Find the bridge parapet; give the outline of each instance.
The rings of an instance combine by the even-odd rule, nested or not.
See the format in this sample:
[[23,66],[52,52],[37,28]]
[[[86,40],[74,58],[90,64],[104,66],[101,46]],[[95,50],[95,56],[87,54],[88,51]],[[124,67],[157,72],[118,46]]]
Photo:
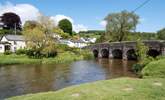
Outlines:
[[[127,59],[129,55],[134,56],[136,55],[132,54],[128,54],[131,53],[135,53],[137,45],[137,42],[133,41],[125,41],[123,42],[118,42],[106,43],[102,43],[96,44],[89,46],[88,46],[83,49],[88,49],[92,51],[94,51],[94,50],[98,52],[98,57],[102,57],[106,55],[105,54],[106,52],[109,58],[113,58],[114,56],[114,54],[113,54],[115,51],[119,53],[116,55],[120,56],[118,55],[122,56],[123,59]],[[150,55],[151,54],[155,52],[156,52],[158,53],[154,54],[154,56],[158,54],[160,54],[164,56],[165,56],[165,41],[151,40],[153,41],[143,41],[144,44],[149,47],[150,51]],[[122,55],[120,54],[121,52],[122,54]]]

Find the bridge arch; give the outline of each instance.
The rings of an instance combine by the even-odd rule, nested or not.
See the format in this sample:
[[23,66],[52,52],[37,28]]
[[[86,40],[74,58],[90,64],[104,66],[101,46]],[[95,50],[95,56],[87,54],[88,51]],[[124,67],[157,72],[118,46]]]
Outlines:
[[127,59],[130,60],[137,60],[137,58],[136,51],[133,49],[131,49],[127,51],[126,56],[127,54]]
[[148,55],[155,58],[156,57],[160,55],[161,53],[161,52],[155,49],[149,49],[148,53],[147,51],[147,55]]
[[112,52],[113,58],[116,59],[122,59],[123,55],[123,54],[122,50],[118,49],[114,49]]
[[99,52],[98,50],[94,49],[93,52],[94,57],[97,58],[98,58]]
[[102,48],[101,53],[102,58],[109,58],[109,50],[107,49],[103,49]]

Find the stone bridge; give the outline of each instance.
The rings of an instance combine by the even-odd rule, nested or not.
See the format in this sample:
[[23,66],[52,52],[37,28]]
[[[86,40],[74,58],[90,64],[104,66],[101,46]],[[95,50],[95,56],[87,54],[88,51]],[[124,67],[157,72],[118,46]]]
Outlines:
[[[137,42],[131,41],[128,42],[120,42],[104,43],[96,44],[85,47],[85,49],[88,49],[92,51],[95,57],[102,58],[114,58],[128,60],[135,60],[137,59],[136,52],[135,54]],[[161,55],[165,56],[165,41],[161,41],[153,40],[155,41],[151,40],[153,41],[143,41],[144,44],[149,47],[149,51],[146,53],[150,56],[155,57],[159,55]]]

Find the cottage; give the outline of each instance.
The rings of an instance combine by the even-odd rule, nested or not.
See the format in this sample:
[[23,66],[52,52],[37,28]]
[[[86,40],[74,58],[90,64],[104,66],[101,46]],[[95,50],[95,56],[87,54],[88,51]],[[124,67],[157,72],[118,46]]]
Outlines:
[[24,37],[21,35],[5,35],[1,37],[0,44],[0,53],[3,53],[8,50],[12,52],[14,52],[19,49],[22,49],[26,47],[26,43]]

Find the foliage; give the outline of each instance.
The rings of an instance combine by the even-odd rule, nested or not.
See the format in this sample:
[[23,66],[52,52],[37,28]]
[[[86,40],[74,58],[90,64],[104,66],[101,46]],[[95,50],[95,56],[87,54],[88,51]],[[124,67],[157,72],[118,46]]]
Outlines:
[[164,88],[165,80],[163,79],[146,79],[128,78],[118,78],[120,79],[115,79],[100,81],[92,83],[82,84],[83,85],[74,86],[67,88],[54,92],[50,92],[42,93],[32,94],[10,98],[7,100],[164,100],[165,98],[165,86]]
[[80,36],[82,34],[89,34],[102,35],[100,34],[104,33],[106,32],[103,30],[89,30],[87,31],[81,31],[79,32]]
[[156,33],[152,33],[142,32],[129,32],[127,38],[128,41],[137,41],[138,39],[145,40],[156,40]]
[[66,33],[63,33],[65,32],[61,29],[57,27],[53,28],[53,33],[55,33],[61,36],[62,38],[67,39],[71,36],[70,35]]
[[108,15],[105,19],[106,23],[107,21],[106,30],[106,36],[108,40],[113,41],[120,41],[127,40],[127,36],[129,32],[134,30],[139,21],[137,20],[139,20],[139,16],[131,12],[123,11],[119,13],[113,13]]
[[66,33],[70,33],[68,34],[72,35],[72,24],[68,19],[64,19],[60,21],[58,25],[60,29],[61,29]]
[[44,47],[43,50],[41,52],[42,55],[45,55],[43,56],[48,58],[51,57],[55,57],[57,54],[56,47],[56,43],[55,45],[54,41],[49,39],[47,42],[46,47],[45,45],[45,49]]
[[[11,34],[15,34],[15,33],[14,30],[10,29],[11,30],[5,29],[0,29],[0,35]],[[22,34],[21,31],[17,30],[17,34],[16,32],[17,35],[21,35]]]
[[141,63],[142,62],[147,58],[147,51],[150,49],[146,46],[145,45],[140,39],[138,41],[137,39],[136,50],[137,48],[136,53],[137,57],[138,55],[138,59]]
[[157,32],[157,35],[158,39],[163,40],[165,40],[165,28],[163,28],[163,29]]
[[156,78],[154,77],[159,78],[165,78],[165,59],[160,59],[162,60],[154,61],[152,62],[145,66],[145,67],[142,71],[142,75],[143,77],[147,77],[154,78],[152,77]]
[[93,59],[94,58],[93,53],[87,50],[83,50],[85,51],[80,51],[80,52],[83,57],[83,59],[88,59],[86,60],[90,59]]
[[139,39],[137,40],[136,49],[137,49],[136,52],[137,58],[139,62],[138,63],[133,65],[132,68],[134,72],[139,74],[145,66],[153,60],[153,58],[152,57],[148,57],[147,52],[149,49],[146,45],[145,47],[145,44]]
[[44,16],[40,16],[37,22],[33,21],[30,21],[26,22],[24,27],[23,34],[25,37],[27,41],[27,48],[29,49],[27,55],[32,57],[33,58],[51,57],[57,56],[56,55],[57,53],[55,49],[56,49],[55,46],[55,39],[54,41],[52,32],[53,28],[53,22],[52,24],[50,18]]
[[67,52],[60,53],[59,52],[55,58],[43,58],[42,64],[56,64],[59,63],[57,64],[62,63],[69,63],[74,61],[83,59],[83,57],[79,55],[76,55],[75,53],[67,51]]
[[9,50],[8,50],[4,52],[5,55],[9,55],[13,53]]
[[0,58],[0,65],[6,65],[21,64],[40,64],[41,63],[41,59],[33,59],[29,58],[25,55],[17,55],[13,54],[9,55],[2,55],[1,53]]
[[7,13],[4,13],[1,17],[1,21],[3,24],[3,29],[9,29],[10,31],[10,29],[14,30],[15,28],[19,30],[23,29],[21,27],[21,19],[20,18],[17,14],[10,12]]
[[[45,57],[41,59],[36,59],[36,58],[34,59],[31,55],[30,57],[32,58],[30,58],[26,55],[17,55],[13,54],[9,55],[5,55],[1,54],[0,57],[0,65],[6,65],[21,64],[55,64],[64,63],[68,63],[78,60],[82,60],[83,58],[84,57],[80,55],[76,55],[76,54],[72,52],[68,52],[68,51],[63,53],[59,53],[55,56],[57,57],[48,57],[50,58]],[[32,51],[30,52],[30,50],[27,50],[27,53],[30,53],[33,55],[34,52]]]
[[27,52],[27,50],[25,49],[18,49],[18,51],[17,49],[15,53],[18,55],[26,54]]

